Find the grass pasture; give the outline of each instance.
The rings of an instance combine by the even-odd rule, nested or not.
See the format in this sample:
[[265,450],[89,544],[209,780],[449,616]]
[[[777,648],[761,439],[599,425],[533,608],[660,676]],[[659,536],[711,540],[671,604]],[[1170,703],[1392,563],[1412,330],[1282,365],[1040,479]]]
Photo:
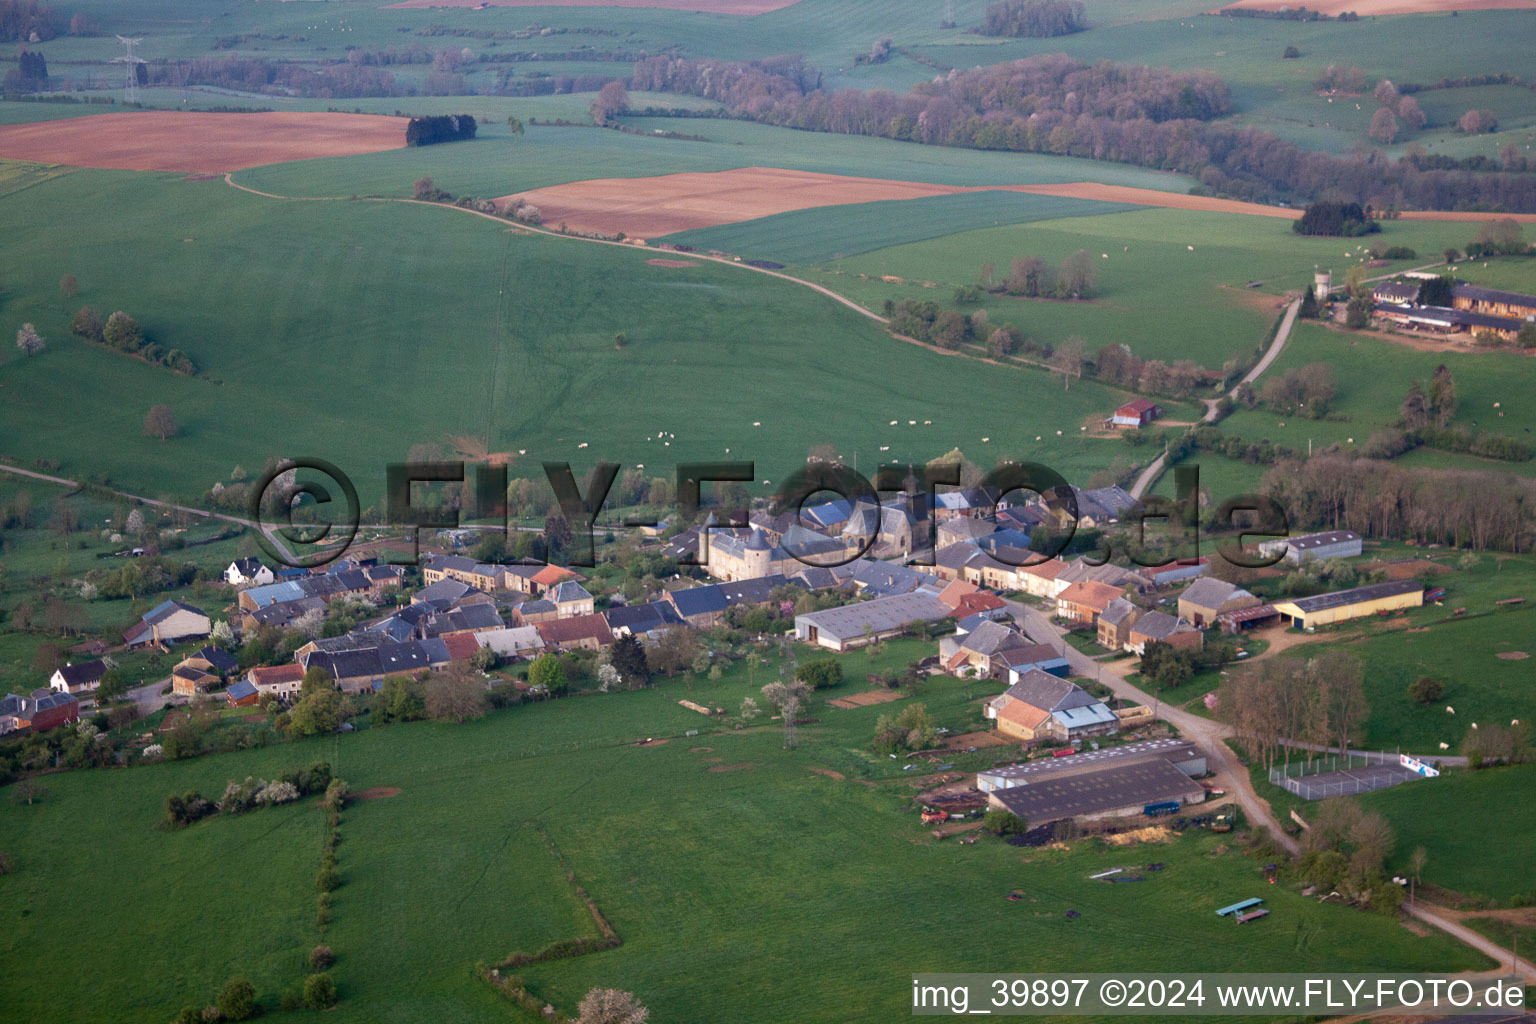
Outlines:
[[[645,251],[519,234],[493,222],[446,208],[363,202],[290,203],[237,192],[219,182],[117,172],[78,172],[32,187],[26,201],[0,200],[0,225],[30,259],[7,274],[6,320],[34,320],[50,347],[30,360],[11,347],[0,358],[0,378],[9,397],[0,413],[13,457],[56,459],[64,477],[105,476],[133,494],[199,496],[239,465],[254,473],[271,454],[314,452],[354,474],[367,506],[383,492],[383,466],[418,443],[446,444],[452,434],[489,438],[489,451],[527,452],[512,472],[531,472],[538,458],[605,457],[670,475],[678,462],[735,456],[757,460],[763,480],[776,480],[818,443],[833,441],[866,460],[927,459],[959,445],[974,461],[1042,456],[1064,473],[1086,475],[1103,466],[1109,441],[1033,444],[1033,437],[1113,407],[1124,399],[1086,381],[1065,392],[1046,375],[940,356],[891,339],[874,323],[801,286],[737,268],[706,264],[684,269],[650,266]],[[202,370],[191,379],[71,337],[68,316],[83,304],[133,312],[156,343],[189,351]],[[157,402],[172,406],[183,434],[165,443],[142,436],[144,411]],[[62,273],[77,274],[81,292],[66,302],[56,291]],[[691,399],[701,391],[729,399],[731,413]],[[71,407],[93,409],[89,426],[56,412]],[[122,212],[105,222],[93,212],[105,203]],[[261,408],[261,416],[231,415],[235,408]],[[951,403],[950,388],[970,395],[967,403]],[[622,330],[629,345],[616,351],[611,339]],[[888,427],[897,418],[931,426]]]
[[[1526,765],[1476,771],[1452,770],[1437,779],[1421,780],[1360,796],[1361,804],[1386,815],[1397,831],[1396,851],[1387,868],[1402,875],[1408,873],[1408,856],[1416,846],[1424,846],[1429,854],[1423,880],[1466,895],[1505,902],[1523,896],[1527,904],[1536,896],[1528,868],[1533,852],[1531,838],[1536,832],[1536,804],[1529,799],[1530,786],[1536,779],[1536,767]],[[1472,823],[1495,822],[1500,841],[1490,843],[1488,831]],[[1489,936],[1507,943],[1509,936]]]
[[[1089,840],[1064,851],[1018,850],[989,839],[972,846],[932,842],[902,797],[917,788],[901,763],[864,751],[881,706],[842,711],[819,700],[864,689],[863,674],[916,656],[912,641],[845,657],[845,684],[817,698],[797,752],[784,751],[777,724],[721,733],[675,703],[683,696],[732,708],[777,672],[777,658],[764,659],[750,682],[740,662],[720,682],[675,680],[650,691],[578,698],[509,710],[461,727],[426,724],[365,729],[353,735],[127,771],[67,774],[48,780],[54,793],[37,806],[0,805],[0,824],[21,869],[0,881],[7,905],[29,908],[22,942],[7,935],[7,963],[36,977],[43,962],[70,969],[79,981],[66,993],[31,983],[14,989],[10,1006],[25,1018],[83,1019],[120,974],[140,977],[118,1020],[160,1022],[184,1002],[203,1002],[230,973],[248,972],[269,1001],[301,973],[300,957],[316,939],[311,882],[318,863],[323,818],[310,804],[203,823],[176,834],[152,830],[165,794],[328,758],[356,789],[398,787],[398,797],[353,803],[343,814],[339,888],[326,941],[338,952],[339,1021],[501,1021],[517,1013],[471,976],[470,965],[592,930],[540,837],[542,827],[625,942],[620,949],[520,971],[536,995],[568,1010],[593,983],[632,989],[662,1018],[707,1021],[884,1021],[905,1010],[911,971],[1005,969],[1009,947],[1027,942],[1035,968],[1175,969],[1188,941],[1199,941],[1207,970],[1252,970],[1281,956],[1292,968],[1435,969],[1482,966],[1478,956],[1440,936],[1415,937],[1386,919],[1266,888],[1274,927],[1233,932],[1210,911],[1261,884],[1259,867],[1214,835],[1194,835],[1154,848],[1108,850]],[[943,725],[966,730],[979,721],[973,683],[934,678],[918,694]],[[118,904],[148,897],[166,912],[147,916],[133,944],[69,927],[81,913],[114,921]],[[1168,868],[1145,887],[1099,885],[1086,876],[1130,859],[1163,861]],[[94,839],[114,868],[74,873],[68,889],[54,885],[50,863],[83,861],[73,844]],[[198,917],[221,938],[192,944],[182,920]],[[906,926],[914,907],[942,907],[917,929]],[[98,802],[109,809],[82,832],[77,818]],[[240,872],[233,865],[265,851],[262,870]],[[226,903],[247,908],[241,925],[219,909]],[[135,864],[133,885],[121,884],[121,864]],[[672,738],[663,745],[634,746],[644,736]],[[1020,904],[1002,899],[1015,886],[1028,894]]]
[[[1346,450],[1363,445],[1375,429],[1397,423],[1402,402],[1413,379],[1426,386],[1437,365],[1448,365],[1456,382],[1459,410],[1453,423],[1530,442],[1536,425],[1536,403],[1518,383],[1529,375],[1529,357],[1512,352],[1477,353],[1422,351],[1384,339],[1304,323],[1295,328],[1286,347],[1266,375],[1277,375],[1319,360],[1331,364],[1339,384],[1332,417],[1320,420],[1282,416],[1261,407],[1253,410],[1240,409],[1219,424],[1223,433],[1253,439],[1265,438],[1304,452],[1309,440],[1317,447],[1338,443]],[[1459,466],[1476,465],[1508,472],[1521,470],[1520,464],[1473,460],[1456,454],[1449,459]]]
[[816,264],[886,248],[993,226],[1107,214],[1132,209],[1124,204],[998,191],[842,205],[789,212],[744,222],[682,232],[650,240],[654,243],[686,244],[701,250],[717,249],[746,256],[800,264]]
[[[1014,257],[1038,256],[1053,264],[1080,248],[1096,257],[1097,295],[1091,303],[1068,303],[988,296],[981,304],[996,322],[1012,322],[1029,337],[1058,344],[1074,334],[1085,339],[1089,355],[1108,342],[1122,342],[1143,358],[1191,359],[1212,369],[1255,350],[1277,318],[1281,294],[1309,283],[1314,265],[1328,266],[1356,243],[1296,236],[1284,220],[1222,213],[1139,207],[1128,211],[979,229],[864,253],[838,262],[812,278],[875,309],[887,298],[930,298],[947,301],[955,286],[974,284],[989,261],[1003,277]],[[1464,239],[1468,226],[1396,221],[1382,236],[1390,244],[1409,244],[1422,254],[1442,250],[1441,239]],[[901,277],[906,284],[879,280],[885,276]]]

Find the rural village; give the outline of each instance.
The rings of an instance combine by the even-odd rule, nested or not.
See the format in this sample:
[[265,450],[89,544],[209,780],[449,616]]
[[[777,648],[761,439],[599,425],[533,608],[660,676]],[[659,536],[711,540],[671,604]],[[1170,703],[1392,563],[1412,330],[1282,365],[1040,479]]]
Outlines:
[[[1536,1024],[1536,741],[1536,70],[1531,0],[1193,3],[1182,0],[336,0],[306,4],[0,0],[0,317],[17,341],[0,355],[0,952],[11,971],[0,1021],[209,1024],[258,1018],[575,1024],[881,1022],[918,1013],[1022,1012],[1030,990],[983,1010],[978,978],[1446,976],[1501,998],[1492,1021]],[[1260,1020],[1454,1021],[1459,1006],[1253,1004]],[[1157,1003],[1162,1020],[1223,1011]]]

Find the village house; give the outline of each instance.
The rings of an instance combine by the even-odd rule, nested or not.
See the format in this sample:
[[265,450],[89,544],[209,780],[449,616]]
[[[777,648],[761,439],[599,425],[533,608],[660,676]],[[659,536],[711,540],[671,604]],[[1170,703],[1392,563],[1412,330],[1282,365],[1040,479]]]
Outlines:
[[208,636],[211,631],[211,619],[199,609],[175,600],[167,600],[144,614],[141,621],[124,633],[125,644],[131,648],[150,644],[169,645]]
[[543,622],[552,621],[559,618],[558,610],[552,601],[541,598],[523,602],[516,606],[513,613],[515,622],[520,625],[536,625]]
[[238,607],[245,611],[257,611],[275,604],[295,602],[307,598],[318,598],[326,603],[346,597],[369,598],[374,594],[373,584],[363,570],[349,569],[340,572],[312,575],[251,588],[241,592],[237,600]]
[[80,702],[74,695],[42,688],[28,696],[6,695],[0,698],[0,734],[26,729],[39,733],[67,724],[78,722]]
[[485,591],[456,578],[444,577],[423,587],[411,596],[412,603],[432,606],[441,609],[447,609],[463,602],[490,597]]
[[221,677],[230,676],[238,670],[238,660],[234,655],[215,645],[207,645],[186,656],[181,663]]
[[557,565],[544,565],[533,576],[529,577],[529,582],[532,588],[531,593],[536,596],[546,596],[550,589],[567,580],[579,579],[578,575],[572,570]]
[[1025,742],[1048,740],[1068,742],[1119,731],[1119,718],[1101,701],[1070,681],[1043,671],[1032,669],[1023,673],[1007,690],[984,705],[984,716],[994,720],[1000,733]]
[[221,681],[218,675],[185,663],[180,663],[172,669],[171,678],[173,693],[178,696],[190,697],[207,693],[219,686]]
[[1059,580],[1060,575],[1067,570],[1068,564],[1060,558],[1053,557],[1031,565],[1022,565],[1017,568],[1015,574],[1018,588],[1031,596],[1054,601],[1059,594],[1070,584],[1070,580]]
[[596,650],[611,643],[615,638],[602,615],[594,613],[585,615],[540,622],[535,627],[546,649],[557,651],[579,649]]
[[605,610],[602,614],[615,638],[627,635],[655,636],[675,625],[684,624],[673,605],[665,601],[634,605],[620,605]]
[[461,606],[442,611],[434,611],[420,621],[417,634],[422,639],[475,633],[500,629],[506,625],[494,604],[481,603]]
[[1262,603],[1258,597],[1234,584],[1208,576],[1198,579],[1181,594],[1177,603],[1178,616],[1200,628],[1211,626],[1220,615],[1258,605]]
[[997,621],[982,620],[974,629],[963,635],[942,638],[939,643],[940,666],[950,675],[1000,679],[1006,675],[1007,667],[998,656],[1010,650],[1034,646],[1028,638],[1016,630]]
[[792,575],[808,564],[841,560],[847,553],[846,542],[828,537],[791,522],[776,539],[757,526],[746,530],[713,529],[700,531],[697,560],[711,576],[724,581],[750,580],[773,575]]
[[69,663],[55,670],[49,681],[50,688],[55,691],[76,694],[96,690],[106,669],[105,663],[99,659],[78,663]]
[[275,578],[271,569],[252,556],[233,560],[223,573],[225,582],[238,587],[258,586],[273,583]]
[[582,585],[574,580],[566,580],[557,584],[547,592],[546,599],[555,604],[558,617],[565,618],[592,614],[594,610],[594,598]]
[[1005,678],[1010,686],[1018,683],[1029,671],[1036,670],[1064,678],[1071,674],[1070,662],[1061,649],[1051,643],[1028,645],[1003,651],[994,659],[1007,667]]
[[428,586],[446,579],[454,579],[485,592],[495,591],[503,584],[505,566],[479,562],[466,556],[442,555],[428,557],[423,561],[422,568],[423,581]]
[[1144,613],[1144,610],[1124,597],[1118,597],[1109,603],[1100,614],[1097,623],[1097,643],[1109,651],[1120,651],[1130,643],[1130,629]]
[[1123,588],[1106,583],[1089,580],[1084,580],[1071,584],[1057,596],[1056,614],[1074,627],[1085,626],[1095,629],[1099,617],[1112,601],[1123,596]]
[[473,635],[479,646],[491,649],[497,656],[505,660],[528,659],[536,656],[543,650],[544,642],[535,626],[522,626],[477,633]]
[[304,671],[303,667],[296,663],[289,663],[276,666],[266,667],[259,666],[249,669],[244,680],[254,686],[260,696],[269,694],[286,701],[296,700],[300,693]]
[[1151,611],[1138,618],[1130,628],[1127,640],[1123,646],[1139,655],[1144,654],[1146,644],[1155,641],[1161,641],[1177,649],[1187,651],[1199,651],[1203,646],[1204,634],[1187,621],[1159,611]]

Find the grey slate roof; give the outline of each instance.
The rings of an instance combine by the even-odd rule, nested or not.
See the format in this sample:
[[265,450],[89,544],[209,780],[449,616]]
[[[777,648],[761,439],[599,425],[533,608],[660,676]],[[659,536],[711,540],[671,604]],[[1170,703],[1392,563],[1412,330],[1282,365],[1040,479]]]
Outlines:
[[1023,674],[1019,680],[1005,691],[1006,696],[1026,703],[1033,707],[1052,713],[1101,703],[1100,699],[1093,696],[1074,683],[1037,669],[1030,669]]
[[1231,583],[1209,576],[1205,576],[1198,579],[1181,595],[1181,599],[1203,608],[1218,608],[1227,601],[1235,597],[1252,596],[1249,592]]

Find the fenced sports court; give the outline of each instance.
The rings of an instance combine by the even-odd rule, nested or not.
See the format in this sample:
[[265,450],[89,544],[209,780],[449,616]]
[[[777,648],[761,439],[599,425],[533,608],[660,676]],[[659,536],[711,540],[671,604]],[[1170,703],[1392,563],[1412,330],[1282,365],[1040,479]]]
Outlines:
[[1309,764],[1306,760],[1294,761],[1288,766],[1271,768],[1269,775],[1270,781],[1292,793],[1310,801],[1320,800],[1328,797],[1362,793],[1390,787],[1417,777],[1421,774],[1401,762],[1400,754],[1364,753],[1344,756],[1332,755],[1313,758]]

